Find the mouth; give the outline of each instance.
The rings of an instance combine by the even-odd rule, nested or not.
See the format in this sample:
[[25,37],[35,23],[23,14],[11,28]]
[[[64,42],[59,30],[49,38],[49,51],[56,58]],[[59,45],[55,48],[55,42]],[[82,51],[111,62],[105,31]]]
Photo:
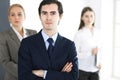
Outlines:
[[50,22],[45,23],[48,25],[49,25],[53,24]]
[[15,21],[15,23],[19,23],[19,21]]

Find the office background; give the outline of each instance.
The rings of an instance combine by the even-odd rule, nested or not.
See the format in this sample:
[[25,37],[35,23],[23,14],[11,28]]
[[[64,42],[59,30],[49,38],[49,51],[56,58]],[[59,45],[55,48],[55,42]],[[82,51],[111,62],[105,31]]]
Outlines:
[[[112,59],[116,59],[112,57],[114,57],[113,49],[114,35],[114,26],[115,18],[114,20],[115,8],[115,4],[117,4],[116,1],[119,1],[120,4],[120,0],[60,0],[63,4],[64,12],[62,21],[60,22],[59,29],[60,34],[61,34],[66,37],[72,40],[73,40],[75,34],[78,28],[79,24],[80,15],[81,11],[84,6],[90,6],[95,10],[96,16],[96,27],[100,28],[103,33],[103,38],[104,40],[103,45],[104,43],[103,52],[104,53],[103,60],[103,67],[100,73],[100,80],[120,80],[120,77],[115,77],[114,74],[115,73],[114,70],[119,71],[119,70],[113,68],[117,68],[113,66],[114,60]],[[37,11],[37,6],[38,8],[39,3],[41,0],[6,0],[0,0],[0,31],[2,31],[9,27],[9,24],[7,18],[7,9],[11,4],[18,3],[22,4],[25,9],[26,15],[26,20],[24,24],[24,27],[37,30],[38,31],[42,28],[41,25]],[[3,68],[0,65],[0,80],[3,80],[4,72]],[[117,62],[114,63],[117,64]]]

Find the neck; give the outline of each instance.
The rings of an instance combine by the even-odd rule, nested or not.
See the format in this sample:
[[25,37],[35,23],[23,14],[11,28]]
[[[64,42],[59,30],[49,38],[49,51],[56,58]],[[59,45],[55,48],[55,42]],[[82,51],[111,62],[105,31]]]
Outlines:
[[55,30],[47,30],[43,29],[46,34],[50,37],[51,37],[59,31]]
[[93,26],[86,25],[88,26],[86,26],[92,33],[93,29]]
[[24,33],[22,25],[21,27],[19,26],[14,27],[16,26],[13,27],[19,32],[19,33],[23,38]]

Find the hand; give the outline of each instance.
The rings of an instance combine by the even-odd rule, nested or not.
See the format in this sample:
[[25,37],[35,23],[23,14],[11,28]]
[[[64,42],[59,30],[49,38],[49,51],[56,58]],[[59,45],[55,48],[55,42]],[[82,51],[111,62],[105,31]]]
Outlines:
[[70,72],[71,71],[73,66],[72,62],[67,62],[64,67],[63,66],[62,72]]
[[100,64],[97,66],[100,71],[101,68],[101,64]]
[[39,77],[44,77],[44,70],[32,70],[32,73]]
[[92,49],[92,54],[95,55],[98,53],[98,48],[97,47]]

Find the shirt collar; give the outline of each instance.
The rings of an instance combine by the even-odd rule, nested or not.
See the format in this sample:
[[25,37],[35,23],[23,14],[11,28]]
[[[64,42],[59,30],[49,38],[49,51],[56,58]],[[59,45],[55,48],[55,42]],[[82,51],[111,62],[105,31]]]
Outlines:
[[16,34],[20,41],[24,38],[28,36],[27,33],[26,29],[24,27],[23,30],[24,31],[23,38],[19,33],[16,29],[15,29],[13,25],[11,26],[13,30]]
[[[48,41],[47,40],[49,37],[42,29],[42,33],[41,31],[44,41]],[[55,44],[56,38],[57,40],[58,33],[55,34],[51,37],[53,40]]]

